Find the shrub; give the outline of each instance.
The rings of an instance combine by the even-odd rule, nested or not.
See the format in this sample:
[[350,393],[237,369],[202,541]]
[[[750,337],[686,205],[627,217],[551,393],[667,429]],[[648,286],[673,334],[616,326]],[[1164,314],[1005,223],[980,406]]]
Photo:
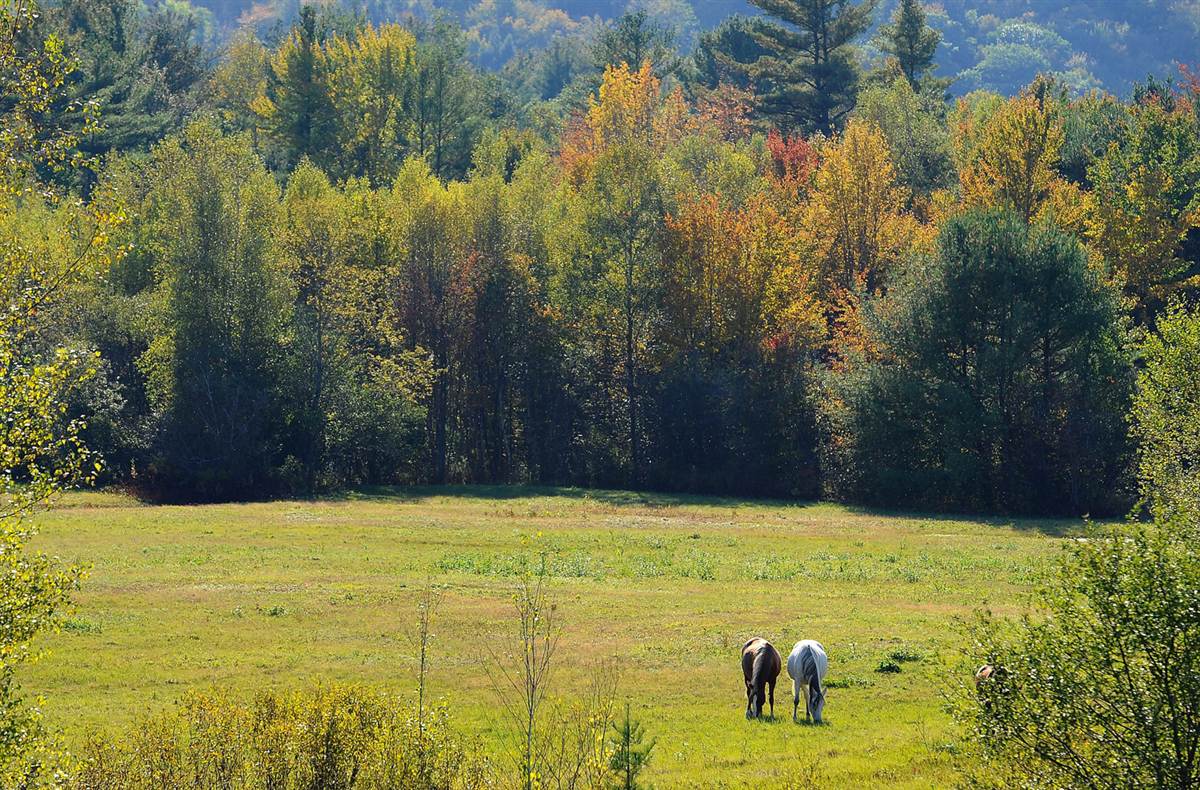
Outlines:
[[385,693],[351,686],[321,685],[310,691],[286,694],[261,693],[246,705],[222,693],[188,695],[176,709],[129,728],[123,737],[92,736],[85,747],[72,785],[89,790],[157,790],[164,787],[187,787],[196,790],[237,790],[253,788],[297,789],[464,789],[484,786],[484,764],[469,756],[450,730],[445,708],[426,713],[423,725],[407,703]]
[[971,664],[989,662],[1001,670],[962,695],[957,717],[967,730],[964,740],[970,783],[978,787],[1015,788],[1134,787],[1185,788],[1200,783],[1200,663],[1200,558],[1179,530],[1138,526],[1128,533],[1100,537],[1078,545],[1062,563],[1054,583],[1039,595],[1037,611],[1014,623],[984,615],[972,628]]
[[1145,505],[1159,517],[1189,519],[1194,523],[1200,516],[1200,375],[1200,311],[1175,307],[1159,320],[1156,332],[1143,343],[1141,350],[1145,366],[1139,376],[1139,388],[1134,400],[1131,418],[1133,433],[1139,444],[1138,476]]

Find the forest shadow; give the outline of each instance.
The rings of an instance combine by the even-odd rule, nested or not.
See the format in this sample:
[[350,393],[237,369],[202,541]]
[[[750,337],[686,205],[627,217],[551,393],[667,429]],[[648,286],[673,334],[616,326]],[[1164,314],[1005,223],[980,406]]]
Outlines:
[[847,512],[861,516],[941,523],[956,523],[967,522],[994,528],[1004,528],[1027,532],[1036,532],[1052,537],[1066,537],[1088,533],[1089,524],[1111,525],[1120,522],[1119,517],[1094,518],[1084,516],[1071,517],[1063,516],[1005,515],[965,511],[926,511],[848,504],[843,506]]
[[689,493],[579,488],[581,487],[512,484],[464,485],[388,486],[367,487],[320,497],[329,501],[418,503],[439,498],[500,501],[533,498],[558,498],[618,507],[666,508],[684,506],[729,507],[769,507],[798,508],[829,504],[856,516],[942,523],[969,523],[1028,532],[1036,532],[1053,537],[1067,537],[1087,533],[1089,523],[1112,525],[1120,522],[1120,518],[1110,517],[1090,520],[1084,517],[1042,516],[993,514],[964,511],[926,511],[824,502],[814,500],[740,497]]
[[512,500],[534,498],[558,498],[579,501],[588,501],[606,505],[654,508],[663,508],[689,505],[723,507],[756,506],[792,506],[815,504],[811,501],[797,500],[757,499],[729,496],[664,492],[516,484],[452,484],[448,485],[404,486],[373,486],[325,495],[318,498],[328,501],[417,503],[439,498],[448,498],[470,500]]

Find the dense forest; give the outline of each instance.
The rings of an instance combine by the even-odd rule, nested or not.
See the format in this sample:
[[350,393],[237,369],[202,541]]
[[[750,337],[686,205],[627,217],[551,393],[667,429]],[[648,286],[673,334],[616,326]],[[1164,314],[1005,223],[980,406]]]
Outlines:
[[22,21],[17,36],[54,43],[28,62],[62,90],[40,102],[6,104],[6,129],[39,129],[62,148],[9,157],[25,188],[5,192],[0,231],[25,251],[20,282],[65,281],[23,326],[20,359],[37,361],[59,348],[97,357],[94,375],[81,376],[63,418],[86,423],[80,439],[104,458],[102,478],[160,500],[213,500],[412,482],[529,482],[840,499],[904,506],[1075,514],[1124,512],[1133,502],[1135,472],[1127,421],[1142,341],[1166,310],[1193,297],[1200,269],[1200,84],[1185,67],[1138,83],[1127,100],[1090,90],[1050,69],[1010,96],[980,89],[954,99],[936,64],[954,56],[933,24],[951,11],[905,0],[886,16],[870,2],[758,0],[759,18],[729,17],[682,51],[677,32],[643,11],[551,38],[494,72],[477,65],[478,30],[424,14],[379,24],[352,8],[304,6],[271,34],[243,26],[212,60],[185,5],[144,6],[135,0],[63,0]]

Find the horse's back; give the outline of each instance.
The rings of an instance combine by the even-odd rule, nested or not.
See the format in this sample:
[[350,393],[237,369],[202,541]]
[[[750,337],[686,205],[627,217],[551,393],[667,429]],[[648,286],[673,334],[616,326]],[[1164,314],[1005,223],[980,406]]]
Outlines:
[[763,652],[763,659],[768,678],[772,683],[777,678],[782,669],[782,657],[778,650],[771,644],[766,642]]
[[760,670],[766,670],[766,678],[772,681],[779,675],[782,667],[782,659],[778,650],[768,641],[760,637],[754,637],[747,641],[742,647],[742,667],[746,680],[750,682],[757,664]]
[[820,643],[814,640],[802,640],[797,642],[788,658],[787,667],[789,676],[795,680],[805,680],[809,674],[805,670],[804,664],[808,661],[812,662],[815,667],[818,678],[823,678],[826,673],[828,664],[827,656],[823,647]]

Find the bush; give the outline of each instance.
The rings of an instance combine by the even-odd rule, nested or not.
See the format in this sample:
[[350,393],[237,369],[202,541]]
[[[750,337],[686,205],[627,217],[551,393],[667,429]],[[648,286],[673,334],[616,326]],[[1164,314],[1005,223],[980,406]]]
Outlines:
[[1156,332],[1143,343],[1141,351],[1145,366],[1140,375],[1131,418],[1133,433],[1139,444],[1138,476],[1146,506],[1160,518],[1187,520],[1195,524],[1200,517],[1200,374],[1200,311],[1175,307],[1159,320]]
[[1128,534],[1099,537],[1078,545],[1062,564],[1056,581],[1039,595],[1037,611],[1015,623],[984,616],[972,629],[971,666],[987,662],[1001,669],[964,695],[957,715],[968,731],[964,739],[972,786],[1004,788],[1143,787],[1185,788],[1200,781],[1200,664],[1200,558],[1178,529],[1136,527]]
[[893,506],[1074,514],[1110,512],[1128,507],[1124,489],[1128,454],[1125,419],[1133,377],[1116,297],[1089,265],[1083,249],[1073,237],[1051,226],[1030,227],[1010,214],[992,210],[969,212],[946,221],[934,256],[910,262],[889,294],[863,307],[864,351],[854,353],[829,378],[822,405],[826,480],[834,496]]
[[223,694],[191,694],[174,710],[128,729],[124,737],[93,736],[88,742],[71,785],[89,790],[155,790],[166,787],[233,790],[253,788],[338,790],[343,789],[472,788],[484,786],[484,765],[469,755],[450,731],[445,709],[426,714],[423,727],[408,704],[384,693],[349,686],[323,685],[307,692],[284,694],[261,693],[247,706]]

